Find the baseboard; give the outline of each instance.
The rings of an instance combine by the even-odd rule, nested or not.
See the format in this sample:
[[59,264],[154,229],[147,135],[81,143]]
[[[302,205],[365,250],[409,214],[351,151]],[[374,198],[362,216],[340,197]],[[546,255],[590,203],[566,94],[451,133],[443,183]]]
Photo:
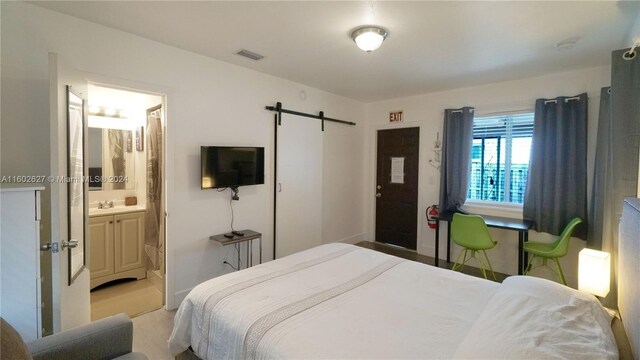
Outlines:
[[[184,290],[174,293],[174,300],[175,308],[178,308],[182,302],[193,288],[189,288],[189,289]],[[174,310],[172,309],[166,308],[168,309],[166,310]]]
[[361,234],[358,234],[341,239],[336,241],[336,242],[352,244],[355,244],[361,241],[363,241],[364,237],[364,233],[359,233]]

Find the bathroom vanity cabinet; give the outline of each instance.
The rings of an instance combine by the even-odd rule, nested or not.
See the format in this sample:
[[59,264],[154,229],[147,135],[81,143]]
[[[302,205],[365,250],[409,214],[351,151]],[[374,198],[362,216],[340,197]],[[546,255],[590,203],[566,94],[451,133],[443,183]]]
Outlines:
[[144,252],[144,211],[136,211],[132,212],[122,212],[109,215],[90,215],[89,220],[90,264],[90,285],[92,289],[107,282],[119,279],[130,278],[142,279],[146,277],[146,268]]

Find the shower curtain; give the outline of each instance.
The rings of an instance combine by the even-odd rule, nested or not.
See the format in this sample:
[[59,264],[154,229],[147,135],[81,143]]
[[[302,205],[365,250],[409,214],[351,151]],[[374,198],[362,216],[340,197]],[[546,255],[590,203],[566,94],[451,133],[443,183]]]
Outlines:
[[147,110],[147,137],[146,142],[147,146],[146,150],[147,158],[147,184],[146,203],[147,209],[145,217],[145,251],[149,259],[147,265],[149,270],[160,270],[164,274],[164,244],[162,230],[162,181],[162,138],[161,105]]

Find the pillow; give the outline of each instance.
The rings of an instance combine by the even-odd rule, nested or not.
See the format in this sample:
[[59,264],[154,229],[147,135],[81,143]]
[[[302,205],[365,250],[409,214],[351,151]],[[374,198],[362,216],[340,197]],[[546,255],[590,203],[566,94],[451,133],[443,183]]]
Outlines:
[[32,357],[28,351],[26,345],[17,331],[8,323],[4,319],[0,318],[0,359],[27,360],[32,360]]
[[469,359],[495,359],[502,358],[525,359],[618,359],[618,349],[610,326],[611,318],[595,297],[547,280],[526,276],[511,276],[504,281],[458,347],[453,357]]

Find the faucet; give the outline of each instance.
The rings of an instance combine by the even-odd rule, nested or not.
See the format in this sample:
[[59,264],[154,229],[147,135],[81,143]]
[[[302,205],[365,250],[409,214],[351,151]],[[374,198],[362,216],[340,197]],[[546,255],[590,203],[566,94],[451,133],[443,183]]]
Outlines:
[[99,201],[98,205],[98,209],[109,209],[114,207],[114,201],[112,200],[110,201],[105,201],[104,203],[100,201]]

